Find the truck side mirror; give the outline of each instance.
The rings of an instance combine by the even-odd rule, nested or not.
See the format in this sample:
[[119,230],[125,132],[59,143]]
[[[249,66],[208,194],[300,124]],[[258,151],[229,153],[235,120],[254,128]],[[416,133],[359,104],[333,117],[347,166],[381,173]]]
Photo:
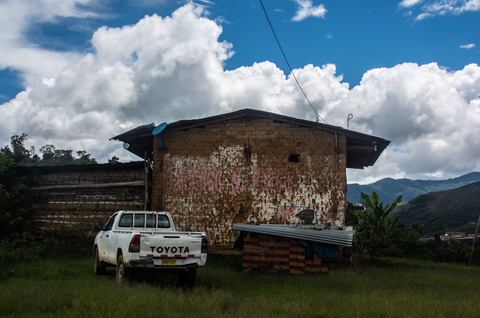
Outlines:
[[103,230],[104,226],[102,225],[104,224],[98,223],[96,224],[95,225],[95,232],[99,232],[99,231]]

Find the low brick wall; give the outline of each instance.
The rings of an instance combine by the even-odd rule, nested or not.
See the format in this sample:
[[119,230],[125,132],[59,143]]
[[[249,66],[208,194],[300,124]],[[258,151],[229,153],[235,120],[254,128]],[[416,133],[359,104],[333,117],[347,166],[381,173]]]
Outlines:
[[315,253],[306,258],[306,248],[295,239],[288,238],[277,236],[254,233],[255,232],[243,232],[244,243],[243,266],[244,269],[252,268],[251,269],[262,273],[269,272],[273,270],[281,269],[293,274],[316,273],[328,273],[331,268],[335,267],[335,261],[325,262]]

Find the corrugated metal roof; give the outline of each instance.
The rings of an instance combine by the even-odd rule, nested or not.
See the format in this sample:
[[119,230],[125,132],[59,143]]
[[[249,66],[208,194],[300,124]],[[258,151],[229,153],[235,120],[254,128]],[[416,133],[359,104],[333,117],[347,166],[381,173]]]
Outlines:
[[[353,230],[348,231],[346,230],[352,227],[339,227],[343,229],[341,230],[328,229],[323,226],[304,226],[286,225],[264,224],[259,225],[243,224],[233,224],[232,229],[237,230],[278,236],[292,238],[302,240],[345,246],[352,246],[353,237],[355,233]],[[337,228],[336,226],[331,228]]]
[[152,159],[153,145],[153,137],[152,132],[155,128],[155,123],[150,123],[152,124],[143,125],[121,134],[114,137],[110,138],[110,140],[118,140],[124,142],[124,148],[133,153],[141,158],[145,158],[145,152],[147,152],[147,157]]
[[[252,109],[243,109],[233,112],[199,119],[185,120],[169,123],[165,129],[164,132],[190,129],[238,118],[244,118],[251,119],[256,117],[272,119],[276,121],[293,124],[314,129],[317,129],[346,136],[347,142],[347,168],[363,169],[365,167],[373,165],[385,148],[389,145],[390,141],[385,139],[342,128],[342,127],[319,123],[278,114]],[[147,125],[143,125],[111,138],[112,139],[122,141],[129,144],[128,150],[144,159],[145,150],[150,155],[153,150],[153,136],[151,132],[155,127],[154,123]]]

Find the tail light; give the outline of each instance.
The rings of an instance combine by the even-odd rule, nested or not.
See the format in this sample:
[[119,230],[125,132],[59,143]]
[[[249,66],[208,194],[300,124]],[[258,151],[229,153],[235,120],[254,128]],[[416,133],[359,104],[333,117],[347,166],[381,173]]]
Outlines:
[[207,238],[202,238],[201,249],[201,253],[207,253],[208,251],[208,242]]
[[140,235],[134,235],[132,239],[131,240],[129,247],[129,252],[139,252],[140,250]]

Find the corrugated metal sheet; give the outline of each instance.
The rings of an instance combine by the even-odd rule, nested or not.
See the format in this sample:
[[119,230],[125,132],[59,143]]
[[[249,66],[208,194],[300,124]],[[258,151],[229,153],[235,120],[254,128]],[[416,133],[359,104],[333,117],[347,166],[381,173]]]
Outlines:
[[[253,232],[262,234],[273,235],[309,241],[345,246],[352,246],[353,237],[355,232],[347,230],[352,227],[339,227],[343,230],[329,229],[323,226],[304,226],[286,225],[264,224],[259,225],[243,224],[233,224],[232,229],[248,232]],[[337,226],[332,228],[338,228]]]

